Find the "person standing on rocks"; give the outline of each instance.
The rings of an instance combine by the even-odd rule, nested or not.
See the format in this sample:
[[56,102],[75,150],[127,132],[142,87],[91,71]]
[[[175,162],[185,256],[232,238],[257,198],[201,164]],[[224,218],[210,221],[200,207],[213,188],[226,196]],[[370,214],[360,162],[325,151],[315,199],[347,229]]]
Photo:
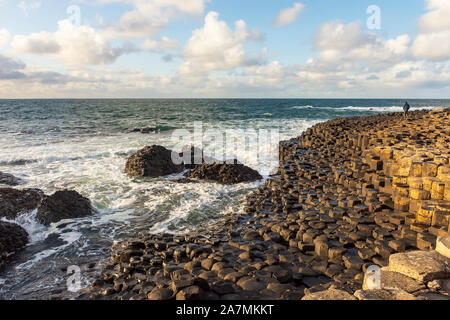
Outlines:
[[403,108],[405,116],[407,116],[410,109],[410,106],[407,101],[406,102]]

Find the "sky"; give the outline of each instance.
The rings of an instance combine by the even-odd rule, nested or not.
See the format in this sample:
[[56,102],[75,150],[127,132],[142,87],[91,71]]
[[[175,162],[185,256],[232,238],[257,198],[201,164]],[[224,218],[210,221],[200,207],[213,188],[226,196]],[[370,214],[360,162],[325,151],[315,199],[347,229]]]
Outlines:
[[297,0],[22,0],[0,0],[0,98],[410,98],[450,98],[450,0]]

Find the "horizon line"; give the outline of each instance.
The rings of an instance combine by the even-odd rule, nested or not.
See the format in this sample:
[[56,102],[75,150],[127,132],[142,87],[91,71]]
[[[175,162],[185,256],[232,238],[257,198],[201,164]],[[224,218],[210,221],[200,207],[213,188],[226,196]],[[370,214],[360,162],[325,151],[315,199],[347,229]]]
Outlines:
[[356,97],[346,98],[318,98],[314,97],[306,98],[294,98],[290,97],[282,98],[270,97],[272,98],[248,97],[244,98],[240,97],[216,97],[212,98],[198,97],[193,98],[175,97],[171,98],[165,97],[125,98],[126,97],[102,97],[80,98],[69,97],[61,98],[36,98],[32,97],[30,98],[0,98],[0,102],[2,100],[450,100],[450,98],[408,98],[404,97],[390,98],[360,98]]

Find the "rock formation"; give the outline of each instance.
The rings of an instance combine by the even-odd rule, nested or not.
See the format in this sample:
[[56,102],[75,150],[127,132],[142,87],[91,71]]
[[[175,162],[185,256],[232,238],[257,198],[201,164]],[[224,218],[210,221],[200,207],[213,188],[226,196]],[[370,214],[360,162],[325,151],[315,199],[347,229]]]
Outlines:
[[20,183],[20,179],[10,174],[4,173],[0,171],[0,185],[15,186],[19,185]]
[[23,249],[28,241],[28,236],[26,231],[20,226],[18,224],[0,221],[0,267],[3,266],[7,258],[11,255]]
[[21,190],[10,188],[0,188],[0,218],[4,217],[10,220],[14,219],[21,213],[27,212],[36,209],[39,205],[44,195],[42,191],[37,189],[27,189]]
[[257,171],[250,168],[244,165],[240,164],[221,164],[217,163],[211,164],[204,163],[203,165],[197,166],[189,172],[188,178],[193,178],[210,181],[214,181],[218,182],[222,184],[234,184],[244,182],[248,182],[260,180],[263,178]]
[[177,165],[172,162],[172,151],[169,150],[161,146],[154,145],[154,146],[145,147],[130,157],[127,161],[125,169],[125,173],[135,176],[144,177],[158,177],[182,172],[184,169],[184,164]]
[[55,192],[53,195],[45,197],[39,207],[36,218],[41,223],[48,226],[49,225],[64,219],[71,219],[89,216],[93,214],[94,211],[89,199],[82,196],[75,191],[66,190]]
[[183,157],[183,161],[185,168],[190,169],[192,169],[196,167],[205,163],[213,164],[214,163],[218,162],[218,160],[204,155],[204,151],[202,149],[192,146],[185,146],[180,154],[180,157]]
[[[279,174],[268,179],[263,186],[248,196],[244,205],[245,215],[231,214],[214,223],[209,221],[198,226],[198,231],[181,236],[168,234],[148,235],[119,242],[112,247],[110,263],[106,265],[101,278],[93,282],[92,287],[81,292],[80,298],[99,299],[258,299],[320,299],[399,300],[448,299],[450,293],[448,261],[450,216],[450,133],[450,109],[429,112],[421,111],[411,113],[406,117],[399,113],[338,119],[316,125],[297,138],[281,143]],[[216,176],[221,167],[202,165],[192,171],[193,176],[210,178]],[[374,266],[379,266],[380,288],[368,286],[367,272]]]

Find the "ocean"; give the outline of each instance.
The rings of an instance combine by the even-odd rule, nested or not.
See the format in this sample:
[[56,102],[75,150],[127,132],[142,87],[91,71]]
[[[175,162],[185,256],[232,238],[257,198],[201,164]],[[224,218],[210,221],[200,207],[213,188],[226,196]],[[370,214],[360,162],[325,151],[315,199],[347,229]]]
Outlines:
[[[11,264],[0,272],[0,299],[23,299],[48,298],[57,287],[63,288],[67,278],[67,266],[74,265],[97,270],[108,259],[110,246],[116,241],[137,235],[141,232],[171,232],[180,233],[195,229],[199,222],[211,220],[231,212],[242,212],[241,204],[247,194],[261,185],[264,181],[227,186],[206,182],[193,185],[172,182],[183,174],[151,179],[130,177],[123,173],[127,157],[142,147],[155,144],[173,148],[177,145],[172,136],[176,129],[193,130],[194,123],[201,122],[204,130],[213,129],[219,132],[230,130],[277,130],[281,141],[298,136],[314,124],[339,117],[360,116],[402,111],[404,100],[260,99],[222,99],[122,100],[0,100],[0,171],[15,175],[24,181],[18,188],[38,188],[49,194],[61,189],[73,189],[90,199],[97,210],[97,214],[88,218],[65,220],[47,227],[35,222],[35,210],[22,215],[15,222],[27,229],[31,239],[25,250],[15,256]],[[412,110],[432,110],[450,106],[450,100],[409,100]],[[225,158],[235,157],[251,167],[256,167],[251,159],[237,151],[230,154],[224,154]],[[218,142],[212,140],[203,144],[206,152],[215,148]],[[153,128],[157,131],[145,135],[134,129]],[[84,285],[89,285],[90,276],[83,277]]]

